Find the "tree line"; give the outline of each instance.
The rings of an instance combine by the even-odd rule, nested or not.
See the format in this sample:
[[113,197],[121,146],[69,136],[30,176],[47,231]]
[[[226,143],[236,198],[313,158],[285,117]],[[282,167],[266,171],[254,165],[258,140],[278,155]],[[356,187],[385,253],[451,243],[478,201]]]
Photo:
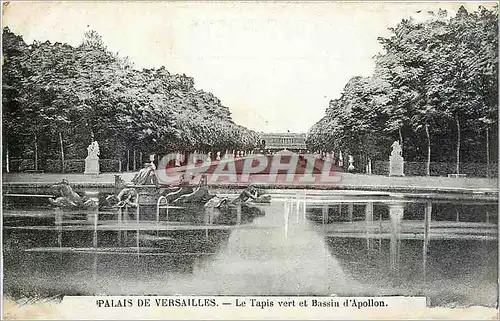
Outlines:
[[313,125],[308,134],[308,146],[313,149],[328,150],[338,150],[370,159],[387,160],[393,140],[399,140],[406,161],[427,161],[427,175],[430,175],[430,161],[456,162],[456,173],[460,172],[460,161],[486,163],[498,158],[498,15],[496,6],[490,9],[480,6],[475,12],[468,12],[462,5],[454,16],[450,16],[446,10],[419,12],[426,15],[425,19],[403,19],[397,26],[390,28],[391,36],[387,38],[378,38],[384,50],[375,57],[375,69],[371,77],[352,77],[345,86],[340,98],[331,100],[323,118]]
[[211,93],[194,88],[194,79],[185,75],[172,74],[163,67],[137,70],[129,60],[109,51],[96,31],[86,32],[80,45],[76,47],[64,43],[38,42],[28,44],[20,37],[4,27],[3,32],[3,70],[2,77],[3,101],[3,153],[13,158],[34,158],[36,168],[40,159],[80,159],[86,157],[88,144],[95,140],[100,144],[101,158],[123,158],[129,150],[145,153],[167,153],[179,150],[186,152],[192,151],[249,150],[258,145],[258,134],[233,122],[228,107],[222,105],[220,100]]

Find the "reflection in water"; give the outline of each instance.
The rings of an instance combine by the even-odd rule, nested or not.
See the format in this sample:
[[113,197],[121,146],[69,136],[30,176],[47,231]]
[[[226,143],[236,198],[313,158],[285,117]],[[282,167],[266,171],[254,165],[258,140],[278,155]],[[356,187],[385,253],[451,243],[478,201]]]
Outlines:
[[390,266],[392,271],[396,271],[399,270],[399,266],[401,245],[400,239],[401,233],[401,223],[403,218],[404,210],[404,203],[389,203],[389,214],[391,223],[390,246]]
[[366,238],[366,245],[368,254],[367,259],[370,259],[374,254],[373,255],[374,249],[374,245],[372,241],[372,238],[370,237],[369,236],[375,233],[375,227],[373,223],[374,220],[373,215],[373,202],[368,202],[365,207],[365,222],[366,222],[365,226],[366,226],[365,232]]
[[198,285],[198,293],[219,294],[227,295],[231,294],[250,295],[302,295],[319,294],[328,295],[341,292],[344,288],[353,291],[362,291],[361,287],[346,276],[335,259],[331,257],[327,250],[323,237],[310,228],[310,222],[302,220],[297,221],[297,214],[302,215],[302,207],[294,206],[297,202],[286,197],[265,208],[266,215],[254,220],[251,226],[232,230],[227,246],[221,249],[213,260],[206,260],[201,269],[193,275],[194,279],[182,283],[182,288],[191,288],[194,283]]
[[62,249],[62,227],[63,217],[63,213],[62,209],[58,208],[56,208],[55,211],[55,223],[57,234],[57,243],[60,249],[61,247]]
[[[389,200],[385,202],[365,202],[356,200],[350,202],[353,208],[353,220],[350,210],[344,214],[333,201],[310,209],[309,217],[313,221],[321,224],[321,233],[325,234],[326,241],[332,254],[349,274],[353,278],[367,285],[375,284],[382,290],[389,285],[399,293],[408,293],[409,289],[415,292],[432,298],[435,305],[452,299],[463,304],[495,304],[495,282],[497,275],[497,245],[496,241],[497,225],[490,222],[489,214],[497,207],[496,203],[479,205],[473,204],[460,205],[462,218],[469,221],[447,221],[449,204],[434,203],[427,201],[418,203],[418,211],[415,203],[401,200]],[[364,217],[361,217],[358,207],[363,207]],[[379,225],[373,222],[378,213]],[[378,241],[378,250],[372,246]],[[464,289],[473,290],[473,295]],[[434,241],[430,247],[431,236]],[[347,200],[340,200],[341,205]],[[478,294],[477,287],[482,289]]]
[[431,216],[432,212],[432,203],[428,202],[425,204],[424,229],[423,251],[423,274],[424,280],[425,282],[426,275],[426,271],[427,259],[428,249],[430,241]]
[[4,211],[4,232],[5,292],[11,296],[70,294],[89,295],[98,294],[179,294],[272,295],[426,295],[433,305],[460,304],[493,305],[496,297],[496,253],[497,203],[472,201],[457,203],[389,197],[353,196],[348,194],[316,195],[312,192],[299,191],[274,195],[270,205],[244,204],[221,209],[185,204],[181,207],[165,209],[141,208],[140,218],[135,208],[105,209],[98,211],[72,211],[36,209]]

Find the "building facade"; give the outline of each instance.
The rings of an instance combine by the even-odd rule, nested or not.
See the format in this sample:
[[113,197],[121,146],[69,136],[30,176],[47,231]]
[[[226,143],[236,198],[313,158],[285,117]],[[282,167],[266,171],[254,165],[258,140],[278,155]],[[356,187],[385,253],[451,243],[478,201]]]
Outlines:
[[260,135],[261,149],[269,150],[273,151],[282,150],[301,151],[305,151],[307,147],[306,144],[306,133],[261,133]]

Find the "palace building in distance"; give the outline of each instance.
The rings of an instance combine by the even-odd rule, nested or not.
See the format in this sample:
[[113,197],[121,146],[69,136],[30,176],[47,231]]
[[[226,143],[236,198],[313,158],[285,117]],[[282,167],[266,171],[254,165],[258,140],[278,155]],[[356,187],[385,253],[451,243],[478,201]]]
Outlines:
[[289,133],[260,133],[261,150],[269,151],[277,151],[286,149],[292,151],[304,151],[307,149],[306,142],[306,133]]

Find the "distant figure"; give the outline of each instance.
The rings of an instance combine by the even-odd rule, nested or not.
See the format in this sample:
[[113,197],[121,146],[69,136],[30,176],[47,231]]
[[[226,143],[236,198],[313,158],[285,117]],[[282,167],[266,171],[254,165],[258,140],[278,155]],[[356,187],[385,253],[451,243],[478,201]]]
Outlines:
[[220,160],[221,159],[221,155],[220,157],[221,153],[219,150],[216,155],[216,160]]

